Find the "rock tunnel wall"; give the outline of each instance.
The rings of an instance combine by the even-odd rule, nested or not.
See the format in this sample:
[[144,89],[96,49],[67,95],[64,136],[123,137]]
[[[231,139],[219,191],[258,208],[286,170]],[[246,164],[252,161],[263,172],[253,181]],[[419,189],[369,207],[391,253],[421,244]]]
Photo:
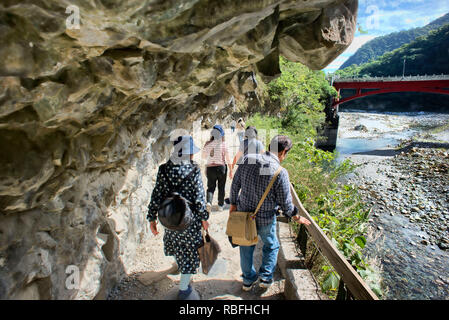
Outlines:
[[136,246],[150,234],[145,218],[157,166],[168,158],[170,147],[169,137],[172,130],[182,128],[194,132],[217,121],[227,122],[236,101],[245,102],[246,93],[255,91],[257,85],[252,79],[256,72],[265,82],[279,74],[278,56],[283,55],[293,61],[301,62],[314,69],[320,69],[332,61],[351,43],[355,31],[357,0],[264,1],[196,0],[77,0],[2,0],[0,8],[0,299],[84,299],[105,298],[111,288],[124,274],[132,262]]

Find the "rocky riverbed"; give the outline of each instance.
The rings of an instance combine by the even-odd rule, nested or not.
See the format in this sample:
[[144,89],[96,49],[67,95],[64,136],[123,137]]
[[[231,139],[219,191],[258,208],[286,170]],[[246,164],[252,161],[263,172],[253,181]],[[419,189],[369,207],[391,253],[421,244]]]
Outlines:
[[[447,125],[449,121],[449,115],[432,115],[426,114],[404,115],[391,115],[356,113],[341,113],[338,149],[343,151],[340,159],[348,158],[358,166],[354,173],[346,177],[345,182],[357,185],[366,204],[371,210],[368,242],[365,252],[366,257],[381,270],[382,283],[386,299],[449,299],[449,139],[447,139]],[[351,144],[351,140],[359,142],[363,139],[366,143]]]
[[414,148],[408,153],[402,153],[391,160],[394,171],[389,174],[393,186],[388,189],[399,196],[391,198],[391,208],[408,217],[410,222],[415,222],[420,226],[421,230],[426,232],[429,237],[420,242],[424,245],[431,245],[436,244],[440,249],[449,250],[449,174],[449,153],[439,149],[423,149]]

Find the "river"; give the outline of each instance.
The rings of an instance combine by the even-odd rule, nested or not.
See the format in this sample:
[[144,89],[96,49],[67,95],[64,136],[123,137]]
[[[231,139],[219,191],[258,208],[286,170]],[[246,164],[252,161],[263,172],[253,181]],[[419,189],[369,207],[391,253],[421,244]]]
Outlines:
[[344,182],[357,185],[365,202],[371,209],[368,241],[364,251],[365,258],[380,269],[381,283],[384,294],[383,299],[404,300],[430,299],[449,300],[449,114],[421,112],[407,113],[371,113],[354,111],[352,112],[341,112],[336,150],[340,153],[338,162],[348,158],[354,163],[360,165],[353,173],[344,178]]

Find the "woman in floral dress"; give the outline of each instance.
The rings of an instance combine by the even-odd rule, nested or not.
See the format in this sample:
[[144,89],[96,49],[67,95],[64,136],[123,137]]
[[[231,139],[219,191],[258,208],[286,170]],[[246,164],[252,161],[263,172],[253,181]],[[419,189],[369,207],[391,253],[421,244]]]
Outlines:
[[190,296],[192,289],[190,282],[191,276],[196,273],[200,263],[197,249],[202,243],[202,227],[207,231],[209,214],[206,209],[205,194],[202,181],[201,172],[198,165],[193,160],[193,154],[200,151],[194,144],[191,136],[180,136],[174,143],[175,149],[167,162],[159,167],[156,183],[152,194],[147,217],[150,222],[150,229],[154,235],[158,235],[157,224],[157,214],[159,206],[171,192],[176,191],[183,197],[190,202],[190,208],[194,217],[192,222],[184,231],[177,231],[166,229],[163,237],[164,247],[164,252],[166,256],[174,256],[181,274],[180,289],[177,299],[186,299]]

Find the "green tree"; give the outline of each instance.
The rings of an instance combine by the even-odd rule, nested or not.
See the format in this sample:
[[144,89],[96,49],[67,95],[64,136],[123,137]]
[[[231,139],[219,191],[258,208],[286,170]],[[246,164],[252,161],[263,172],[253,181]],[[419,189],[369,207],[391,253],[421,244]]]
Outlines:
[[334,88],[330,86],[325,77],[324,71],[313,71],[299,63],[294,63],[282,58],[280,60],[281,72],[281,76],[268,84],[268,90],[270,97],[274,103],[279,105],[279,110],[282,117],[282,126],[295,131],[300,130],[305,133],[313,135],[319,123],[323,121],[324,114],[322,112],[326,103],[329,101],[329,98],[338,95]]

